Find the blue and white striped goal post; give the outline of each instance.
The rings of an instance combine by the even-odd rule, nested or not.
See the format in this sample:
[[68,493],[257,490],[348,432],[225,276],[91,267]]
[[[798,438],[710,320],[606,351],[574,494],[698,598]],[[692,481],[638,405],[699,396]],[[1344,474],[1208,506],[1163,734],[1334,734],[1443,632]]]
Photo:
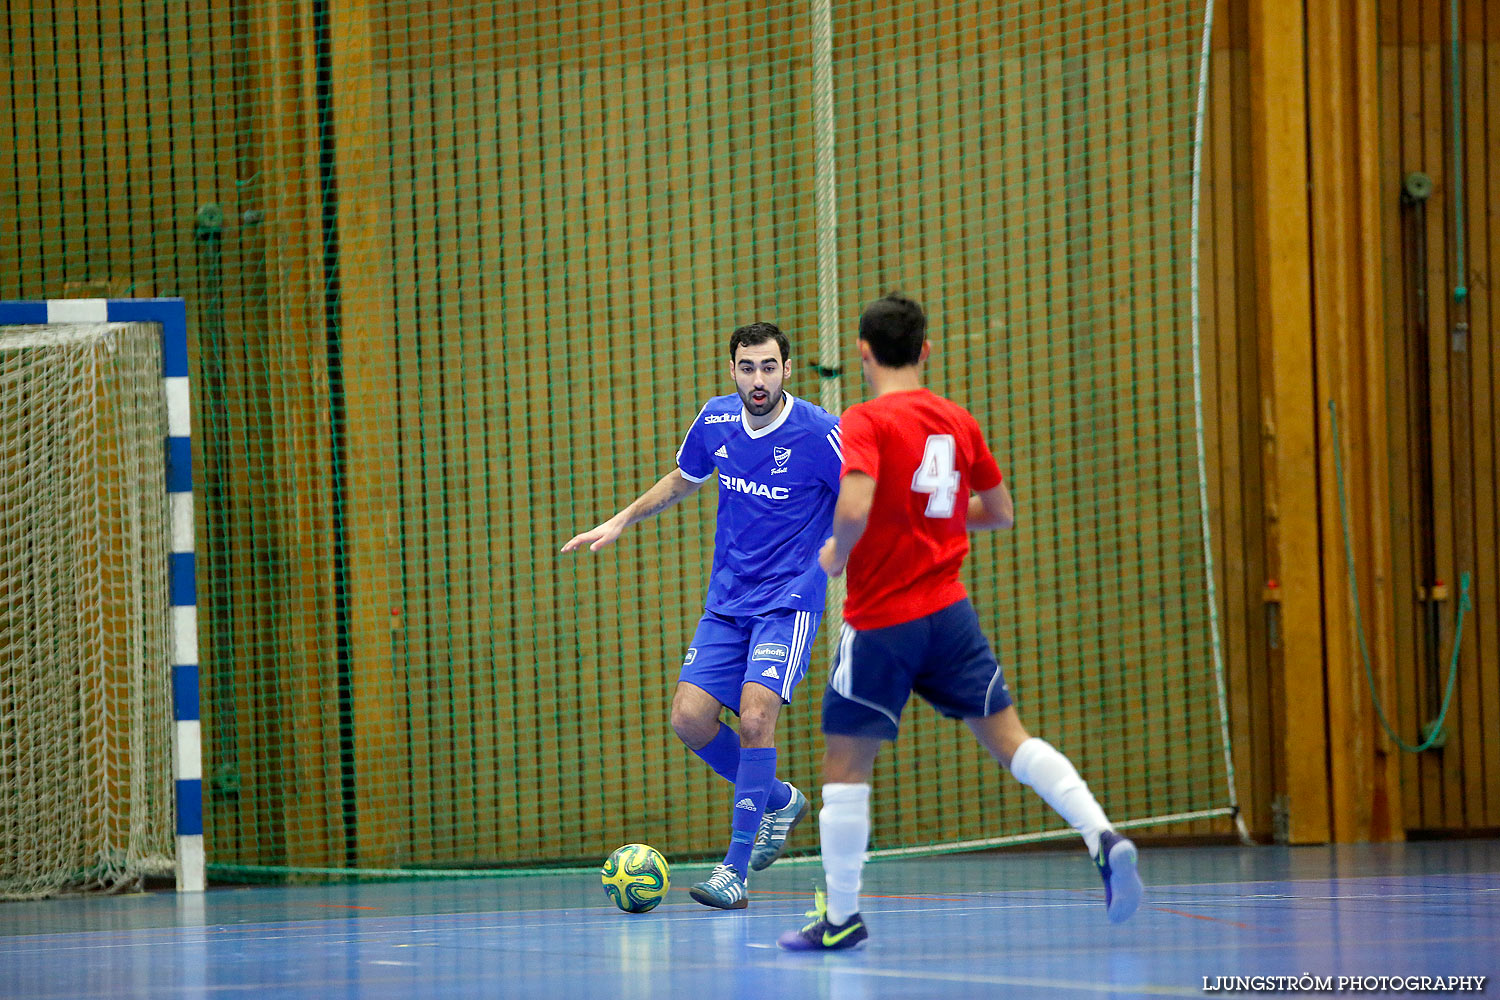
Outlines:
[[0,325],[47,325],[145,322],[158,324],[162,332],[163,387],[168,409],[168,437],[166,441],[166,484],[170,511],[170,601],[172,608],[172,681],[175,730],[173,763],[176,807],[176,885],[179,892],[202,892],[205,888],[205,869],[199,693],[190,401],[185,300],[180,298],[142,299],[58,299],[39,301],[0,301]]

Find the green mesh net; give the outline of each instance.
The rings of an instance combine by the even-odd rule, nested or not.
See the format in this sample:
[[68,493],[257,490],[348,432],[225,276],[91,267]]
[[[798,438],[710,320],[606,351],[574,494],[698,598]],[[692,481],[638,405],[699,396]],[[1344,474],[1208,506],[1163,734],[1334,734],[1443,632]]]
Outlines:
[[[794,394],[846,405],[863,397],[852,342],[861,305],[896,288],[925,303],[935,345],[928,383],[976,412],[1018,501],[1015,531],[978,537],[965,577],[1029,727],[1071,756],[1117,825],[1224,817],[1230,804],[1206,580],[1192,375],[1194,139],[1205,13],[1203,0],[711,2],[423,2],[39,0],[9,6],[0,129],[12,142],[0,186],[0,298],[179,295],[188,301],[194,387],[206,826],[209,872],[466,869],[597,861],[622,842],[646,841],[674,858],[711,857],[726,843],[730,792],[672,736],[666,714],[677,667],[700,611],[712,551],[713,487],[593,557],[559,557],[561,542],[619,509],[671,466],[678,441],[704,399],[730,390],[724,343],[734,326],[768,319],[793,337]],[[914,705],[876,775],[876,852],[1045,836],[1061,821],[984,757],[962,727]],[[778,733],[783,777],[816,790],[826,638]],[[816,853],[816,831],[804,826],[791,852]]]

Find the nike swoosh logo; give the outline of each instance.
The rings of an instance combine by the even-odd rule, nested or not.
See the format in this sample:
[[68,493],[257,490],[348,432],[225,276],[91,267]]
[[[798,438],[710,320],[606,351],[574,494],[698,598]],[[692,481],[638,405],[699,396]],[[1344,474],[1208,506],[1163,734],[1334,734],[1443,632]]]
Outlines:
[[835,935],[831,935],[825,930],[822,936],[822,943],[824,947],[833,947],[856,930],[862,927],[862,923],[857,923]]

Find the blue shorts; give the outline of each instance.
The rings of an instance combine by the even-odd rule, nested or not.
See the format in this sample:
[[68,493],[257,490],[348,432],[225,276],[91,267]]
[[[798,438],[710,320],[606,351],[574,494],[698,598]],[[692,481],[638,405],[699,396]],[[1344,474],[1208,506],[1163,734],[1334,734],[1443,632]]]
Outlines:
[[738,714],[742,685],[756,681],[779,694],[784,704],[790,702],[793,690],[806,674],[813,642],[822,616],[818,613],[780,609],[758,615],[726,616],[707,610],[701,618],[679,674],[679,680],[701,688]]
[[845,623],[823,700],[823,732],[832,734],[896,740],[902,711],[913,690],[946,717],[959,719],[989,716],[1013,704],[1003,675],[970,601],[965,599],[930,615],[891,627],[858,631]]

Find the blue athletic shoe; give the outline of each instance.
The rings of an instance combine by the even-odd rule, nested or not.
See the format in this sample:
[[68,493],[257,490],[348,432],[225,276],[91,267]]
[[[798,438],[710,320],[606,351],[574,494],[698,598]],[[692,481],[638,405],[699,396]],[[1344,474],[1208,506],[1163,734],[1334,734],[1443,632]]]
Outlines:
[[729,865],[720,863],[713,871],[708,879],[690,888],[690,897],[704,905],[721,909],[742,909],[748,905],[746,881],[737,869]]
[[830,951],[856,948],[862,946],[869,937],[861,915],[856,913],[840,925],[832,925],[827,918],[825,895],[821,889],[816,891],[814,909],[805,915],[814,919],[800,930],[785,931],[778,940],[779,946],[785,950],[800,951]]
[[1108,918],[1113,923],[1123,923],[1137,910],[1143,894],[1143,886],[1137,871],[1138,852],[1132,841],[1108,829],[1100,835],[1099,849],[1094,861],[1104,883]]
[[765,813],[758,829],[751,857],[750,866],[753,871],[763,871],[779,858],[791,833],[809,811],[809,804],[805,795],[788,782],[791,795],[789,802],[779,810]]

